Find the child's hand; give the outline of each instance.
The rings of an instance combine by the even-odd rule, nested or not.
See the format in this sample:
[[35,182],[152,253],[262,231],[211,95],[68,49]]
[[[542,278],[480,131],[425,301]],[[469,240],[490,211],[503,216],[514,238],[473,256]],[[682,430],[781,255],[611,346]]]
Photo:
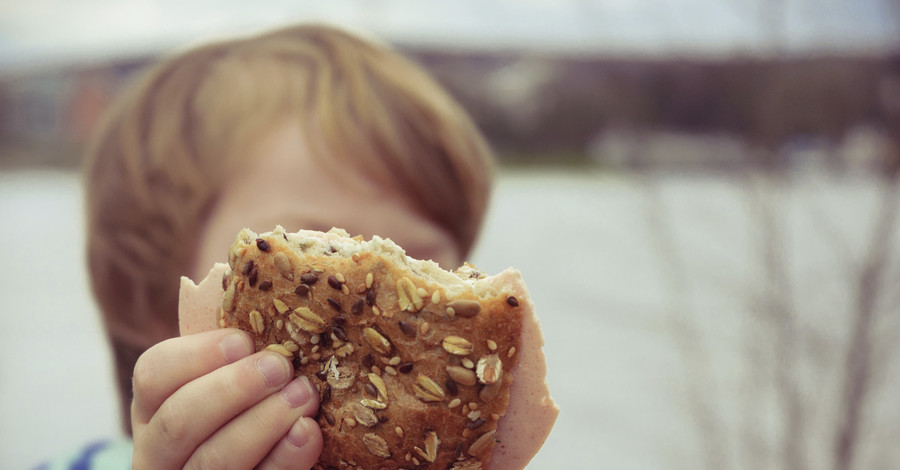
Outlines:
[[318,394],[304,376],[289,382],[293,375],[293,366],[281,355],[268,351],[253,354],[253,344],[248,335],[236,329],[222,329],[171,339],[155,345],[140,357],[134,371],[134,398],[131,410],[134,435],[133,466],[134,470],[187,468],[220,469],[309,469],[318,459],[322,446],[321,432],[313,417],[318,412]]

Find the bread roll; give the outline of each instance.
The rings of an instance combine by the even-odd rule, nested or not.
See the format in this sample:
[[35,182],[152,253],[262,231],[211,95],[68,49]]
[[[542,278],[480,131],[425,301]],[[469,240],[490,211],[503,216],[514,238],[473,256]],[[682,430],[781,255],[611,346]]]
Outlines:
[[270,349],[292,359],[297,373],[308,376],[320,392],[321,408],[317,419],[323,433],[324,448],[316,468],[357,468],[522,469],[545,441],[558,413],[547,388],[540,327],[521,276],[512,268],[490,278],[467,264],[450,274],[433,262],[411,259],[390,239],[351,237],[344,231],[287,233],[281,227],[260,235],[246,229],[239,234],[228,255],[228,265],[217,265],[199,287],[184,277],[179,308],[182,335],[222,327],[236,327],[252,333],[258,349]]

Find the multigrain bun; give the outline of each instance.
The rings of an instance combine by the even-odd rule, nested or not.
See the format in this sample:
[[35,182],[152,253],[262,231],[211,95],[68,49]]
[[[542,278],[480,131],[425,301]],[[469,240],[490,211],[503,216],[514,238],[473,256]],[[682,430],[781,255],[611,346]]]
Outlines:
[[[468,264],[451,274],[432,262],[410,259],[397,244],[377,236],[367,242],[336,228],[327,233],[306,231],[290,234],[281,228],[259,235],[245,228],[229,251],[228,267],[223,269],[217,322],[219,327],[236,327],[252,333],[258,349],[271,349],[293,360],[297,375],[307,375],[320,392],[321,409],[318,418],[325,444],[316,468],[396,469],[400,468],[483,469],[523,468],[544,441],[558,412],[547,394],[539,328],[521,277],[512,269],[490,279]],[[209,328],[192,324],[188,315],[182,315],[182,334]],[[182,294],[182,310],[203,310],[194,304]],[[515,428],[526,422],[534,427],[526,432]],[[531,371],[523,371],[519,364],[526,360]],[[523,378],[538,385],[512,383]]]

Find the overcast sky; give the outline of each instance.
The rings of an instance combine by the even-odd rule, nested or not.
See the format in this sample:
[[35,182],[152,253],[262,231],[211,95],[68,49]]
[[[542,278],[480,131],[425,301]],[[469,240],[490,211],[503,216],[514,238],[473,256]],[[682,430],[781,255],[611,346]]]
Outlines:
[[659,56],[669,54],[714,55],[767,53],[775,48],[792,53],[831,51],[881,53],[900,44],[900,0],[462,0],[440,1],[396,0],[381,1],[353,0],[307,1],[293,0],[256,1],[238,0],[206,0],[190,2],[178,0],[0,0],[0,69],[58,60],[70,61],[101,56],[157,51],[221,36],[240,34],[303,20],[324,20],[396,41],[470,49],[518,48],[551,50],[595,54],[633,54]]

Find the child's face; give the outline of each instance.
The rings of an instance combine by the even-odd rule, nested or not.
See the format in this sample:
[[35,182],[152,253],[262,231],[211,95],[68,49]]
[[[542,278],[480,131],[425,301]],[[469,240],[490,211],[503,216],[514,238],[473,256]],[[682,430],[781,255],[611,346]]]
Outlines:
[[228,249],[240,229],[246,227],[258,232],[270,231],[280,224],[289,232],[301,229],[327,230],[334,226],[344,228],[352,235],[362,234],[366,238],[376,235],[392,239],[414,258],[437,260],[445,270],[455,268],[461,261],[450,234],[413,211],[398,190],[378,185],[354,168],[347,168],[345,178],[336,178],[313,159],[300,126],[293,121],[275,129],[254,148],[246,166],[226,182],[217,204],[212,210],[200,240],[193,272],[194,279],[202,279],[214,262],[225,262]]

